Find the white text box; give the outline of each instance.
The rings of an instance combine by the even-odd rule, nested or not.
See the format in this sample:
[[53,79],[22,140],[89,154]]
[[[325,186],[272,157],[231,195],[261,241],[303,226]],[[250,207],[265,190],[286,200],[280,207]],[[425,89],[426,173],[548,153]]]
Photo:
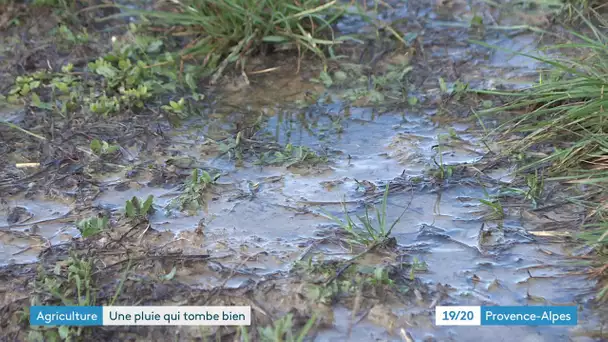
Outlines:
[[436,326],[481,326],[481,310],[480,306],[436,306]]
[[205,326],[249,326],[251,323],[251,306],[138,306],[103,306],[103,325],[144,326],[157,326],[161,325],[168,326],[190,325]]

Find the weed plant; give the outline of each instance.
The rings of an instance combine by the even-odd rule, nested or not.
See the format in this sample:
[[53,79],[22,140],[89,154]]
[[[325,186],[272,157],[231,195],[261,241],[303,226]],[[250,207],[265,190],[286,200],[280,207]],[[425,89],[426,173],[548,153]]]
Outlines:
[[379,208],[375,207],[373,209],[376,214],[375,223],[373,216],[370,216],[369,210],[366,206],[365,216],[356,215],[359,223],[355,222],[349,214],[344,203],[342,204],[346,221],[344,221],[326,212],[325,215],[338,224],[350,237],[349,242],[361,245],[369,246],[376,244],[381,243],[390,237],[392,231],[399,221],[405,212],[405,209],[398,218],[389,226],[387,219],[387,207],[389,188],[387,185]]

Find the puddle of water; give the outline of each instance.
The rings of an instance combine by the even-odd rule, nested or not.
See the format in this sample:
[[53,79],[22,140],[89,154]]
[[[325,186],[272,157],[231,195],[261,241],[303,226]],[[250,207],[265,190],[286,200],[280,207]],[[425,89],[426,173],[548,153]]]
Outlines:
[[[384,115],[372,120],[370,111],[355,109],[343,133],[321,139],[313,134],[303,133],[289,136],[290,142],[315,147],[330,144],[333,149],[342,151],[329,170],[320,174],[299,175],[279,168],[250,168],[226,170],[225,181],[235,181],[236,188],[245,191],[247,181],[261,182],[260,188],[253,198],[239,199],[223,194],[208,204],[208,210],[193,216],[178,214],[167,218],[160,210],[150,220],[156,231],[165,232],[165,242],[190,240],[182,246],[194,251],[233,254],[237,251],[265,254],[244,264],[253,273],[236,276],[228,286],[236,287],[253,278],[288,270],[303,250],[297,244],[311,239],[328,220],[314,214],[317,205],[310,202],[335,202],[323,208],[337,215],[341,215],[338,203],[346,196],[346,200],[361,199],[362,194],[355,180],[383,181],[407,173],[419,175],[431,162],[434,153],[430,147],[437,144],[436,136],[449,132],[420,117],[410,115],[406,124],[401,115]],[[556,258],[542,252],[527,239],[505,234],[504,246],[482,255],[478,241],[482,221],[477,220],[479,205],[475,198],[483,198],[483,188],[454,186],[440,193],[405,193],[389,197],[388,221],[394,220],[409,203],[409,208],[393,232],[399,244],[407,246],[422,242],[429,244],[430,250],[411,254],[428,265],[429,271],[418,276],[430,284],[444,284],[454,288],[452,304],[471,305],[530,305],[530,298],[542,298],[547,305],[572,302],[590,283],[584,279],[563,278],[560,267],[544,269],[534,275],[554,278],[528,279],[528,274],[521,268],[532,265],[551,265]],[[540,329],[526,327],[481,329],[475,328],[452,329],[435,327],[428,320],[407,330],[418,338],[431,335],[442,340],[469,340],[473,338],[495,338],[498,331],[509,332],[509,342],[514,336],[524,341],[559,341],[569,334],[568,329]],[[119,209],[133,196],[144,198],[152,193],[157,199],[156,204],[162,208],[172,197],[162,197],[170,190],[143,186],[122,191],[110,190],[98,196],[94,203]],[[4,262],[32,262],[41,248],[18,253],[32,243],[28,238],[10,238],[1,243],[0,256]],[[224,281],[206,269],[186,269],[177,274],[178,280],[210,288]],[[337,306],[335,328],[321,333],[317,341],[337,341],[346,338],[350,312]],[[61,237],[77,236],[71,223],[41,225],[40,234],[54,243],[62,241]],[[15,200],[19,204],[26,203],[29,210],[39,219],[65,214],[68,210],[55,204]],[[390,340],[401,340],[366,320],[353,327],[353,335]],[[480,154],[447,148],[449,153],[443,156],[446,164],[474,161]],[[199,241],[191,238],[191,232],[204,220],[204,238]],[[424,234],[420,231],[425,224],[435,226],[435,233]],[[468,127],[455,125],[454,129],[462,134]],[[559,249],[559,245],[543,245],[543,248]],[[312,213],[299,210],[303,208],[314,209]],[[195,155],[196,153],[181,149],[186,154]],[[349,204],[349,210],[361,210]],[[559,250],[565,256],[567,251]],[[566,284],[572,287],[564,290]],[[521,229],[521,225],[511,229]]]
[[[7,203],[9,208],[18,206],[26,210],[19,218],[18,226],[9,228],[10,213],[8,209],[0,211],[0,222],[2,225],[0,228],[0,265],[5,265],[15,263],[27,263],[36,261],[39,253],[51,245],[69,241],[75,232],[74,227],[66,227],[65,223],[58,222],[54,220],[60,218],[69,212],[68,208],[55,202],[43,200],[25,200],[21,197],[8,199]],[[42,221],[42,223],[34,224]]]
[[496,50],[493,54],[490,62],[492,66],[501,67],[513,67],[518,69],[518,73],[526,69],[534,70],[538,68],[540,63],[536,60],[532,58],[516,54],[517,53],[523,53],[538,57],[546,57],[538,51],[538,37],[532,34],[527,34],[525,35],[518,35],[511,39],[502,39],[488,44],[495,46],[500,46],[501,48],[510,51]]

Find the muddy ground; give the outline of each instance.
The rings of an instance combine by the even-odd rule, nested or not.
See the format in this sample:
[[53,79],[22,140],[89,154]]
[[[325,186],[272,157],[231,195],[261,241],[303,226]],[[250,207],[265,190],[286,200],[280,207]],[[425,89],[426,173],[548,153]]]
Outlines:
[[[332,83],[319,77],[323,65],[311,57],[300,61],[291,51],[259,56],[247,65],[245,81],[239,71],[228,71],[219,87],[204,87],[205,100],[196,102],[196,114],[173,126],[157,106],[110,117],[75,114],[67,119],[33,105],[20,106],[4,103],[0,117],[28,131],[0,125],[0,327],[3,341],[51,340],[57,331],[30,328],[26,308],[34,304],[127,305],[252,305],[251,340],[265,340],[258,331],[291,313],[296,332],[314,315],[317,320],[309,336],[314,341],[470,341],[482,339],[505,341],[601,341],[607,338],[604,312],[594,303],[595,283],[584,264],[590,250],[572,239],[586,212],[566,201],[568,197],[589,195],[564,193],[559,184],[549,184],[535,205],[517,198],[494,207],[485,205],[499,189],[524,187],[514,177],[515,163],[497,157],[508,142],[486,139],[486,130],[497,125],[493,117],[480,126],[471,109],[501,104],[499,99],[461,92],[463,84],[475,89],[511,89],[536,80],[538,65],[532,60],[475,45],[468,39],[479,39],[513,49],[533,49],[543,38],[527,30],[492,29],[497,26],[539,25],[561,30],[548,13],[499,9],[483,3],[409,1],[393,2],[376,17],[407,33],[409,46],[403,48],[388,36],[340,49],[347,58],[327,64]],[[91,41],[64,47],[52,31],[63,19],[50,9],[5,6],[0,18],[0,91],[7,95],[17,76],[73,63],[75,70],[110,50],[112,37],[124,37],[105,26],[90,25]],[[435,305],[540,305],[579,305],[578,327],[438,327],[433,324]],[[232,328],[168,327],[98,327],[61,333],[86,340],[239,340],[243,332]],[[389,239],[365,244],[352,243],[352,236],[327,216],[345,217],[342,202],[351,218],[380,207],[387,186],[386,222],[400,218]],[[143,200],[153,194],[153,212],[125,216],[125,202],[135,197]],[[341,34],[369,31],[372,38],[376,29],[355,18],[344,18],[337,27]],[[96,216],[110,219],[101,232],[86,238],[77,223]],[[99,155],[90,149],[95,138],[119,147],[116,151]],[[217,181],[193,185],[191,176],[194,170],[204,170]],[[75,293],[74,274],[78,274],[91,297],[86,302]],[[483,17],[486,27],[468,28],[475,15]],[[358,86],[347,78],[367,77],[369,85]]]

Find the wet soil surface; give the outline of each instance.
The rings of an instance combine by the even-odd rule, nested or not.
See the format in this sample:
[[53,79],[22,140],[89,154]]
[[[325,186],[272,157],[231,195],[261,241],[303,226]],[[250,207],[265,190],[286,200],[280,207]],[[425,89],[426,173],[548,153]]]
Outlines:
[[[500,30],[481,32],[466,27],[475,13],[498,25],[512,25],[513,17],[501,21],[499,13],[484,4],[407,2],[394,4],[379,20],[405,19],[394,27],[411,35],[413,49],[389,50],[374,67],[377,73],[408,60],[408,88],[419,103],[406,106],[392,100],[389,86],[381,91],[386,100],[375,104],[370,93],[351,102],[344,98],[350,87],[341,84],[327,89],[311,80],[322,70],[309,67],[295,75],[295,57],[261,62],[256,68],[280,65],[282,69],[250,78],[251,85],[228,84],[200,109],[201,115],[189,119],[176,129],[152,113],[108,122],[90,118],[71,123],[52,120],[29,108],[24,111],[5,108],[0,114],[30,131],[44,132],[53,143],[0,127],[2,170],[0,174],[0,313],[3,339],[24,340],[28,333],[21,311],[30,304],[43,274],[67,267],[74,256],[90,259],[98,303],[109,303],[120,286],[117,302],[123,305],[251,305],[254,314],[253,329],[265,326],[291,312],[298,327],[316,313],[315,341],[468,341],[486,339],[505,341],[603,341],[601,313],[593,306],[594,284],[581,264],[588,250],[569,239],[582,214],[580,208],[563,204],[565,197],[556,186],[536,208],[528,202],[503,203],[498,213],[479,201],[512,184],[512,165],[491,162],[502,146],[483,139],[485,131],[469,117],[471,107],[487,99],[444,92],[438,79],[443,78],[451,90],[459,80],[473,88],[512,88],[535,79],[536,65],[530,60],[490,51],[467,41],[474,38],[516,49],[529,48],[538,42],[536,35]],[[580,309],[577,327],[437,327],[434,322],[435,305],[578,305]],[[327,216],[345,217],[343,207],[354,220],[372,206],[380,208],[385,187],[390,188],[386,208],[387,223],[401,217],[388,240],[380,244],[354,245],[348,242],[351,237]],[[212,336],[234,341],[234,328],[165,327],[149,328],[94,328],[86,339],[189,340]],[[135,196],[141,199],[154,195],[154,212],[148,219],[123,217],[125,202]],[[122,147],[113,160],[94,158],[84,152],[92,139],[101,137]],[[110,217],[109,229],[84,240],[75,223],[97,215]],[[220,178],[197,197],[188,192],[190,174],[198,168]],[[346,18],[339,29],[345,32],[365,30],[364,23]],[[185,193],[195,196],[201,208],[179,208]],[[287,157],[286,146],[308,148],[295,157]],[[16,168],[17,163],[42,163],[38,168]],[[348,70],[340,62],[329,71]],[[5,69],[1,82],[10,82]]]

